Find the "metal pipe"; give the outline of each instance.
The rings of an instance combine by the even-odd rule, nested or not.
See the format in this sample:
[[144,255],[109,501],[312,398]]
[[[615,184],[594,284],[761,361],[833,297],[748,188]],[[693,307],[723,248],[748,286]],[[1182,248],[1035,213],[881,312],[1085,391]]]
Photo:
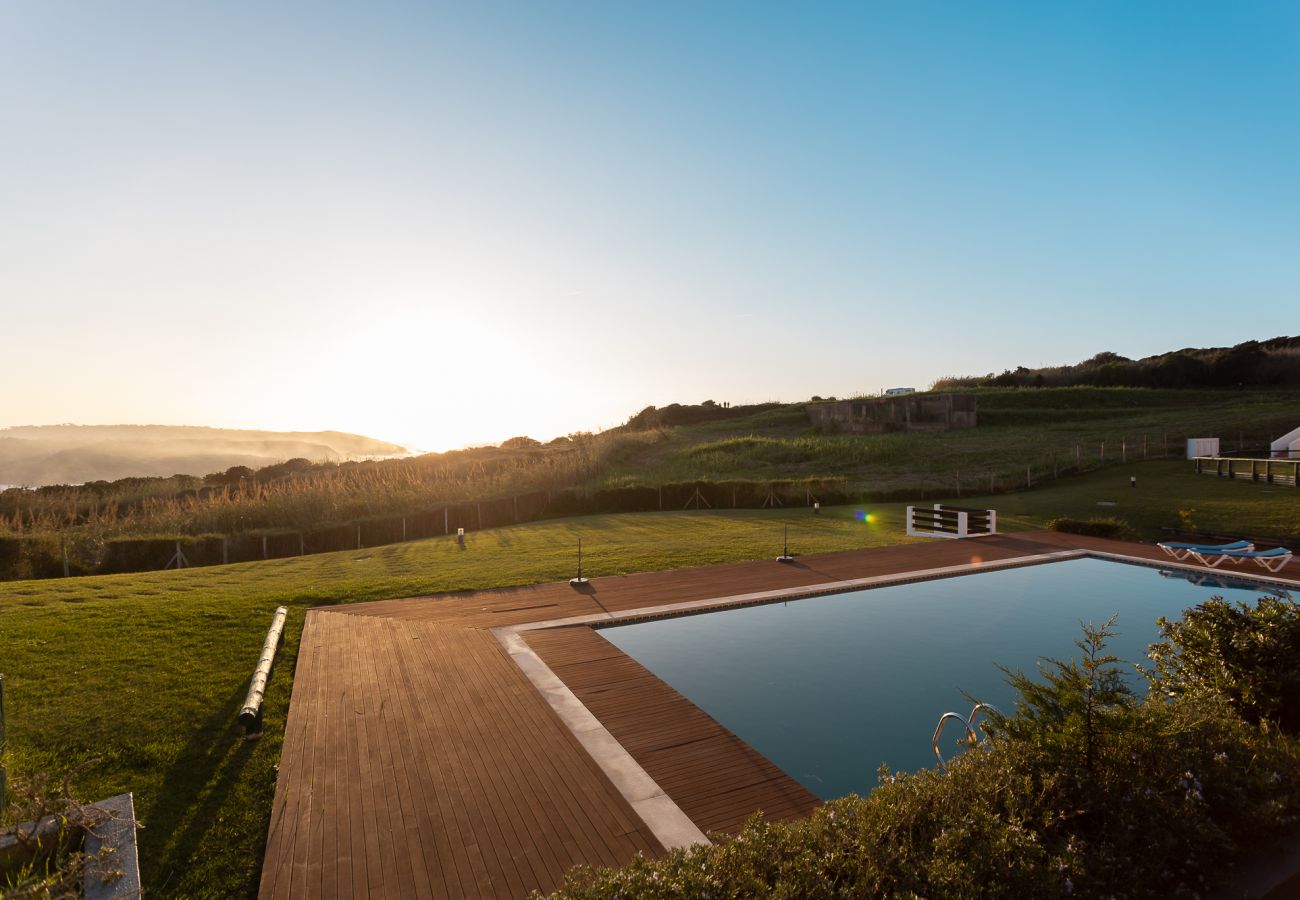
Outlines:
[[266,686],[269,679],[274,658],[277,649],[283,641],[283,632],[288,610],[282,606],[276,609],[272,624],[267,634],[258,663],[254,671],[247,696],[238,717],[250,739],[261,735],[262,729],[262,717],[261,712]]
[[4,676],[0,674],[0,816],[5,811],[7,800],[6,796],[7,780],[6,768],[4,762],[4,755],[6,747],[6,732],[4,698]]

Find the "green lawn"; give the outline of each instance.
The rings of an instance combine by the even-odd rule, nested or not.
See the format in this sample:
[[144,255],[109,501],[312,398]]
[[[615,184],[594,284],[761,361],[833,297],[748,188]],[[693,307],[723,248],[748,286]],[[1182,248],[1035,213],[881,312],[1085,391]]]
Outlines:
[[[889,544],[903,541],[900,504],[862,506],[875,521],[859,522],[852,507],[833,508],[816,517],[807,509],[630,514],[557,520],[470,534],[462,551],[448,538],[364,550],[175,572],[0,583],[0,670],[7,678],[11,770],[17,776],[34,771],[63,772],[89,759],[99,760],[78,782],[78,793],[87,798],[133,790],[142,822],[141,847],[146,889],[151,896],[239,897],[254,894],[304,610],[311,606],[426,593],[554,581],[573,574],[576,539],[582,536],[588,573],[597,576],[772,557],[780,547],[782,523],[789,522],[791,551],[809,553]],[[1300,490],[1195,476],[1185,461],[1121,466],[986,501],[1000,512],[1004,529],[1036,527],[1052,516],[1118,515],[1151,536],[1177,521],[1177,510],[1191,508],[1200,527],[1218,531],[1284,533],[1300,522]],[[287,639],[266,699],[267,736],[255,744],[243,741],[234,721],[274,608],[282,603],[290,608]],[[1101,498],[1120,501],[1113,510],[1095,507]],[[1138,476],[1138,489],[1127,488],[1130,473]],[[960,503],[985,505],[968,495]]]
[[[11,773],[64,772],[88,760],[99,760],[76,783],[81,797],[94,798],[131,790],[137,797],[145,887],[150,896],[240,897],[255,893],[303,616],[310,606],[425,593],[554,581],[572,575],[577,537],[582,536],[588,573],[603,575],[773,557],[781,550],[781,522],[792,521],[791,550],[805,554],[901,541],[901,511],[895,506],[880,510],[882,521],[867,525],[845,517],[812,517],[808,511],[644,514],[559,520],[470,534],[464,551],[448,538],[364,550],[184,571],[0,583],[0,670],[6,677]],[[275,606],[290,608],[285,644],[266,698],[266,736],[256,744],[243,741],[235,720]]]
[[[1281,484],[1269,485],[1196,474],[1188,461],[1182,460],[1149,462],[1117,466],[1057,481],[1047,480],[1032,491],[989,497],[965,497],[958,501],[965,505],[988,506],[999,510],[999,525],[1005,530],[1040,527],[1055,516],[1082,518],[1114,516],[1128,522],[1142,537],[1152,540],[1168,539],[1162,529],[1180,526],[1179,510],[1188,510],[1197,529],[1208,533],[1259,535],[1289,538],[1300,546],[1300,489]],[[1099,501],[1115,501],[1115,507],[1098,506]],[[1137,487],[1130,487],[1130,477],[1137,477]]]

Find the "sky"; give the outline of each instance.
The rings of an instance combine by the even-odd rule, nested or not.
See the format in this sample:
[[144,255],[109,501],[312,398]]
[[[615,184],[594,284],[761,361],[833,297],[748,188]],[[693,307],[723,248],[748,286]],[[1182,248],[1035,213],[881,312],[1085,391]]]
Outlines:
[[427,450],[612,427],[649,403],[789,400],[926,385],[943,376],[1077,362],[1105,349],[1133,357],[1295,333],[1300,237],[1300,9],[1293,3],[645,2],[396,3],[0,0],[0,331],[4,345],[0,425],[137,423],[353,431]]

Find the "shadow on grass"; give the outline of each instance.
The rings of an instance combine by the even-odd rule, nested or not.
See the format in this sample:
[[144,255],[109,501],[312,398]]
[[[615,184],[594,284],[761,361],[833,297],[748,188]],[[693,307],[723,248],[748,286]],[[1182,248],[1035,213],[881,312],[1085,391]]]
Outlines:
[[141,857],[150,871],[151,893],[162,894],[168,881],[174,883],[189,868],[204,835],[212,826],[255,748],[255,744],[244,740],[233,726],[248,687],[242,682],[195,732],[164,775],[159,800],[151,812],[141,836]]

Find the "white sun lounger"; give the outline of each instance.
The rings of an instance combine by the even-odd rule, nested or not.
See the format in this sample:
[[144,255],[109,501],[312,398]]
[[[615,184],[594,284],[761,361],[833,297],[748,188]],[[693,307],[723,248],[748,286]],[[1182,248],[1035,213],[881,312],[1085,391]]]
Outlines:
[[1263,551],[1220,550],[1207,552],[1191,551],[1189,555],[1203,565],[1214,569],[1228,559],[1237,566],[1246,560],[1252,560],[1268,571],[1276,573],[1291,560],[1293,553],[1287,549],[1279,547]]
[[1254,545],[1247,541],[1240,540],[1219,545],[1203,545],[1191,543],[1165,542],[1156,545],[1169,555],[1178,560],[1183,560],[1191,557],[1193,552],[1198,551],[1204,554],[1212,554],[1224,551],[1254,551]]

